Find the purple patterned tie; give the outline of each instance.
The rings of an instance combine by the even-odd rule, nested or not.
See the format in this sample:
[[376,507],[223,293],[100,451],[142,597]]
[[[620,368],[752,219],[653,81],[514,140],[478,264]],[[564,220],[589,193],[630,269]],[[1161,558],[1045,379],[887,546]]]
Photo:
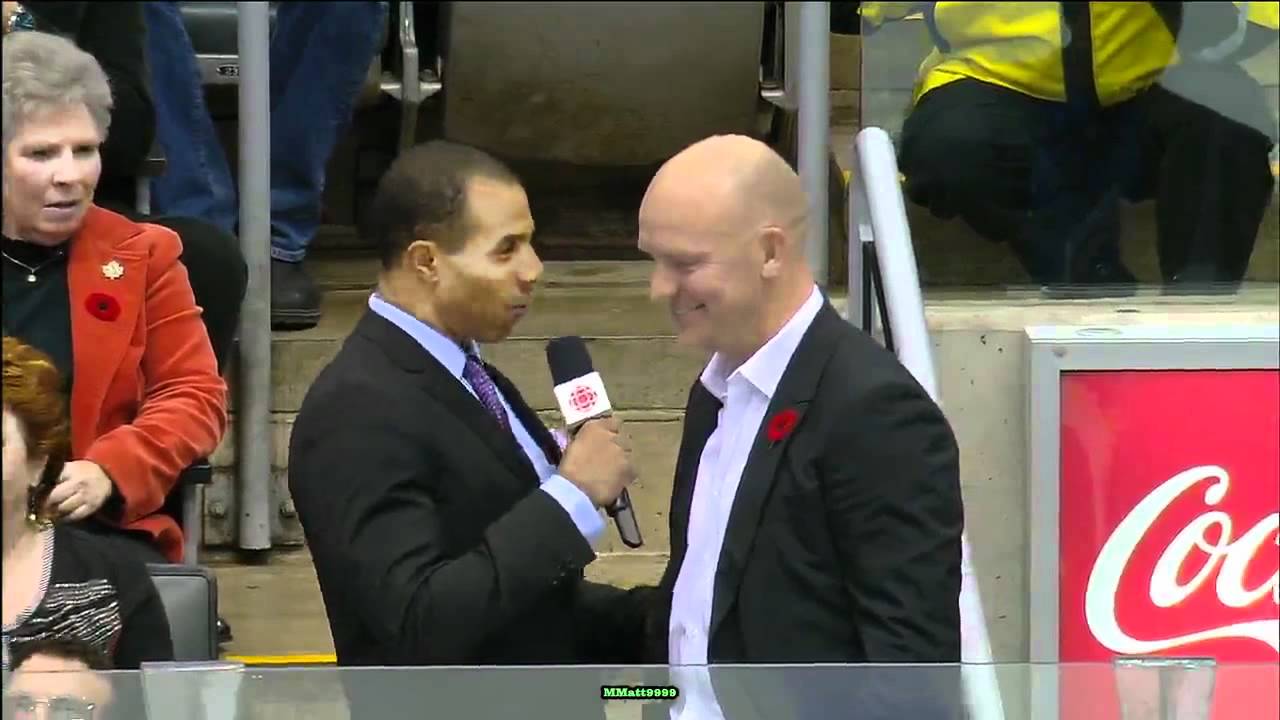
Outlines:
[[509,419],[498,394],[498,390],[480,360],[468,351],[463,372],[463,377],[471,386],[484,406],[495,419],[505,430],[510,431]]

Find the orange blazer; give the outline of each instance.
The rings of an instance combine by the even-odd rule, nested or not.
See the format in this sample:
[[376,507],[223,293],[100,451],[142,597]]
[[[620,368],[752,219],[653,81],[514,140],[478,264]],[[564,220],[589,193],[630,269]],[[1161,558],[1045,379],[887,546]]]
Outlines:
[[159,512],[183,469],[216,449],[227,425],[227,386],[217,369],[216,360],[184,267],[179,259],[182,249],[180,238],[168,228],[133,221],[94,205],[69,247],[68,264],[74,379],[70,402],[72,457],[98,463],[113,481],[123,501],[122,517],[110,520],[125,528],[149,532],[159,550],[172,562],[181,562],[183,537],[173,518]]

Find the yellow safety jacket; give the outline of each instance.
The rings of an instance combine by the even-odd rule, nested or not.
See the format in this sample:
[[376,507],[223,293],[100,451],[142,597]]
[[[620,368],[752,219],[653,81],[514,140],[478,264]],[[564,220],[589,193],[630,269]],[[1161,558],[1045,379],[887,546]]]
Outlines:
[[[1045,100],[1066,101],[1069,88],[1078,87],[1084,75],[1091,75],[1092,90],[1088,91],[1102,107],[1126,101],[1153,84],[1166,68],[1179,62],[1175,39],[1150,2],[862,2],[860,11],[864,28],[873,30],[883,23],[918,16],[924,21],[935,47],[920,65],[914,96],[915,101],[931,90],[962,78],[972,78]],[[1249,22],[1274,30],[1280,27],[1280,2],[1248,2],[1246,16]],[[1072,52],[1064,53],[1064,35],[1081,26],[1088,29],[1091,42],[1072,73]],[[864,39],[864,48],[874,40]]]

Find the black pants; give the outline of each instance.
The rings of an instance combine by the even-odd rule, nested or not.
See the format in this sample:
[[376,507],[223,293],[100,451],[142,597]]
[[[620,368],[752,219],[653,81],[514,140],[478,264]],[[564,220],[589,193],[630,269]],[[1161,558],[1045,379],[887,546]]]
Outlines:
[[219,371],[225,373],[239,322],[240,312],[247,285],[247,267],[235,237],[204,221],[192,218],[163,216],[144,217],[134,212],[125,212],[132,220],[147,222],[167,227],[179,235],[184,246],[180,259],[186,268],[196,302],[203,310],[202,316],[217,360]]
[[1268,161],[1273,123],[1257,82],[1236,65],[1181,67],[1168,71],[1159,84],[1120,105],[1084,112],[974,80],[960,80],[928,92],[904,122],[900,158],[907,197],[943,218],[959,216],[985,238],[1007,242],[1034,281],[1045,284],[1106,282],[1129,276],[1119,261],[1119,201],[1155,198],[1160,268],[1165,281],[1234,283],[1243,279],[1274,184]]

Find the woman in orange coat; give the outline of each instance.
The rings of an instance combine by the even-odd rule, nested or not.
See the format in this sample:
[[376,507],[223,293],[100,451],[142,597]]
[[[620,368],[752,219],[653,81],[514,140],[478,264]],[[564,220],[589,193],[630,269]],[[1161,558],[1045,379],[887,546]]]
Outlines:
[[181,561],[183,536],[175,520],[160,511],[184,468],[215,450],[227,425],[227,393],[180,255],[182,242],[170,229],[133,221],[94,205],[93,197],[101,171],[100,147],[108,130],[112,101],[107,77],[96,60],[69,41],[43,32],[7,33],[3,49],[4,171],[3,224],[4,334],[15,336],[50,355],[69,383],[72,457],[47,501],[50,514],[93,531],[127,539],[151,561]]

